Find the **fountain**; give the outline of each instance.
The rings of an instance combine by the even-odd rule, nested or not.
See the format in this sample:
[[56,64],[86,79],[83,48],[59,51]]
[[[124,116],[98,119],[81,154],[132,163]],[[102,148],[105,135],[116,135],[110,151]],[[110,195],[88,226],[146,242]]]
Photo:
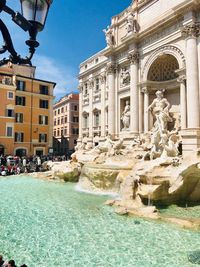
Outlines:
[[[181,142],[180,129],[178,122],[174,123],[174,128],[169,130],[168,126],[173,120],[173,115],[170,111],[170,104],[167,99],[163,97],[163,90],[156,91],[156,97],[148,108],[147,112],[151,111],[154,118],[154,124],[150,133],[138,136],[128,145],[124,145],[124,139],[114,140],[108,135],[105,142],[92,149],[87,148],[86,144],[77,147],[73,157],[78,162],[83,166],[81,170],[81,177],[78,182],[83,189],[93,192],[119,192],[120,199],[108,203],[115,206],[121,213],[132,213],[146,216],[159,217],[155,206],[151,206],[153,202],[167,205],[175,203],[200,203],[200,158],[198,152],[180,156],[178,148]],[[116,180],[118,186],[116,188]]]

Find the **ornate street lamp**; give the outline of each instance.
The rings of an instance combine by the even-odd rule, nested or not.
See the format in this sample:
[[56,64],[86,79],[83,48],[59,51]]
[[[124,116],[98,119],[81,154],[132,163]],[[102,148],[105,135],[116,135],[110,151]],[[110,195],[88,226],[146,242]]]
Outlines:
[[12,20],[20,27],[25,31],[29,31],[29,40],[26,41],[26,43],[29,47],[29,54],[27,57],[23,58],[15,51],[11,37],[7,28],[3,21],[0,18],[0,30],[2,34],[4,41],[2,48],[0,48],[0,55],[8,51],[10,54],[9,58],[0,60],[0,66],[5,64],[9,62],[16,64],[27,64],[31,65],[31,60],[36,49],[39,45],[36,39],[37,33],[43,30],[46,20],[48,13],[49,8],[53,1],[54,0],[20,0],[21,6],[22,14],[14,11],[6,5],[6,0],[0,0],[0,12],[4,11],[12,16]]

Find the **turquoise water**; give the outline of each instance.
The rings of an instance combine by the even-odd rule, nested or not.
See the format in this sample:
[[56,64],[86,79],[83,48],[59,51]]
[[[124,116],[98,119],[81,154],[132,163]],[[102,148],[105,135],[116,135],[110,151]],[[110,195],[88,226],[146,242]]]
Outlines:
[[30,267],[52,267],[56,266],[87,267],[172,267],[187,267],[198,266],[188,262],[188,253],[199,250],[200,248],[200,233],[186,230],[179,229],[171,225],[138,219],[119,216],[115,214],[111,208],[103,205],[107,197],[97,196],[90,195],[74,191],[74,185],[69,184],[49,182],[28,177],[11,177],[7,178],[0,178],[0,254],[2,254],[7,258],[14,258],[18,265],[25,263]]

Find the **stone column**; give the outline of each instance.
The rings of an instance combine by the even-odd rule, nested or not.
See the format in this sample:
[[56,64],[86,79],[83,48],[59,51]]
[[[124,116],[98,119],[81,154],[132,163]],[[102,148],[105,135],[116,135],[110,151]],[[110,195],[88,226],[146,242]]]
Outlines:
[[149,113],[148,109],[149,105],[149,93],[147,88],[146,87],[142,89],[142,91],[144,94],[144,133],[147,133],[149,130]]
[[199,128],[200,124],[199,110],[199,84],[198,63],[197,42],[197,37],[199,34],[199,25],[193,23],[190,25],[188,25],[183,28],[182,32],[183,34],[186,38],[186,68],[187,90],[187,117],[188,123],[187,127],[190,128]]
[[89,131],[88,146],[89,148],[92,147],[93,139],[93,92],[94,82],[92,78],[90,79],[89,80]]
[[77,141],[78,144],[81,143],[83,137],[82,133],[83,125],[83,90],[82,83],[81,85],[80,83],[78,88],[80,92],[79,95],[79,137]]
[[[198,66],[200,70],[200,37],[200,36],[198,36],[197,42],[198,56]],[[199,72],[199,100],[200,98],[200,71]]]
[[183,36],[185,36],[186,40],[186,70],[187,102],[187,125],[186,129],[181,131],[182,138],[183,142],[183,151],[184,153],[198,149],[200,146],[200,116],[199,111],[200,113],[199,100],[199,76],[198,57],[197,42],[197,38],[200,32],[199,25],[196,23],[192,23],[183,27],[182,32]]
[[108,109],[108,134],[112,134],[111,135],[113,138],[115,134],[115,75],[116,65],[112,63],[109,63],[107,66],[107,70],[108,88],[108,104],[109,102]]
[[100,77],[101,85],[101,138],[104,139],[106,134],[105,133],[105,123],[106,125],[105,116],[105,100],[106,84],[106,74],[104,73],[102,73]]
[[129,53],[129,54],[128,58],[130,62],[130,108],[131,114],[130,131],[135,134],[138,134],[139,132],[139,91],[137,86],[138,84],[138,67],[139,53],[134,51],[134,52]]
[[143,94],[141,89],[139,89],[139,133],[142,133],[144,130],[144,94]]
[[181,129],[186,129],[187,125],[187,113],[186,96],[186,76],[184,75],[180,75],[177,80],[180,84],[180,107],[181,123]]

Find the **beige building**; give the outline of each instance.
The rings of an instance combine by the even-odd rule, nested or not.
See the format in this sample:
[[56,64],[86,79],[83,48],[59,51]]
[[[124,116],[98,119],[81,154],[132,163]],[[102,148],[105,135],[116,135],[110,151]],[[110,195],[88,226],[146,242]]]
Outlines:
[[53,125],[54,147],[54,152],[55,154],[64,155],[70,150],[74,150],[74,147],[77,143],[79,128],[78,130],[79,120],[79,94],[71,93],[62,98],[54,104],[53,109],[53,119],[54,127]]
[[53,131],[52,122],[53,98],[53,90],[55,86],[54,82],[42,80],[35,78],[35,67],[12,65],[11,64],[0,68],[0,97],[1,101],[0,116],[0,154],[15,155],[21,156],[28,155],[44,155],[49,153],[49,151],[52,147],[52,129]]
[[112,18],[111,25],[104,30],[107,44],[106,48],[80,64],[79,82],[80,96],[80,118],[79,141],[82,142],[84,138],[91,146],[105,140],[105,136],[109,134],[115,139],[122,138],[127,142],[134,137],[147,132],[153,127],[154,119],[148,107],[155,98],[155,92],[162,88],[164,92],[164,96],[170,104],[169,111],[174,120],[169,127],[179,129],[182,137],[184,151],[193,150],[200,146],[200,48],[200,1],[192,0],[140,0],[132,2],[128,8]]

